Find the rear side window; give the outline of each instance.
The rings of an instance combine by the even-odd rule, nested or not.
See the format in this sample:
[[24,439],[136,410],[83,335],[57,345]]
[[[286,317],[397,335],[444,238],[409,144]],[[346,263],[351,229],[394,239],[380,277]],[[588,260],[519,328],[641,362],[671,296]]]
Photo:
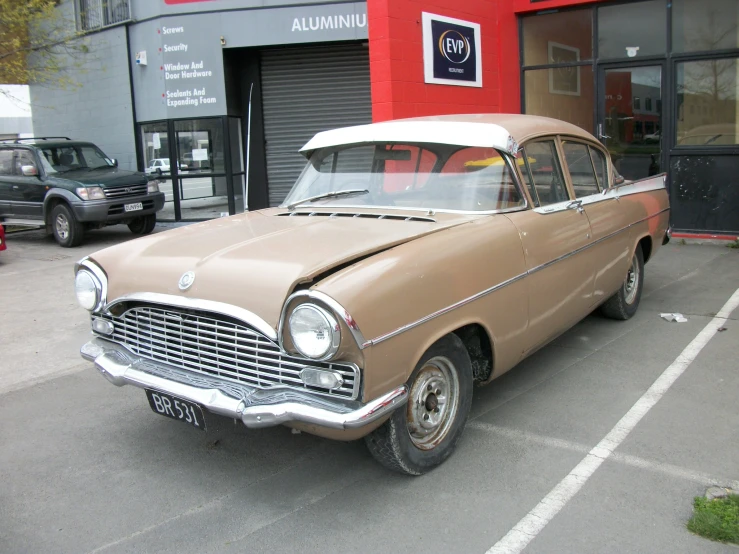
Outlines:
[[0,175],[13,175],[14,171],[13,166],[13,150],[7,149],[0,149]]
[[36,167],[37,165],[35,157],[31,151],[23,149],[16,151],[16,172],[18,175],[22,175],[22,166],[32,166]]
[[590,146],[591,157],[596,173],[601,190],[604,190],[610,187],[607,177],[608,174],[607,169],[607,161],[605,155],[599,150]]
[[536,195],[534,202],[538,201],[539,205],[543,206],[569,200],[569,195],[564,184],[564,180],[559,162],[554,140],[548,140],[527,144],[524,149],[524,153],[531,175],[527,180],[533,182]]
[[580,198],[598,193],[599,189],[591,157],[588,146],[582,143],[568,142],[563,142],[563,149],[565,158],[571,178],[576,198]]

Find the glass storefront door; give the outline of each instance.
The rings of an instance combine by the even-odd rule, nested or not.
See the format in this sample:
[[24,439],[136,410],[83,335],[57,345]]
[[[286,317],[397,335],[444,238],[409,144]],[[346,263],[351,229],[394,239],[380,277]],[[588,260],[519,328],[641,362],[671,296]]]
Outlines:
[[244,211],[244,177],[243,148],[239,118],[214,117],[210,118],[160,121],[140,124],[140,128],[145,170],[150,179],[157,179],[161,191],[165,193],[165,206],[158,216],[161,220],[201,220],[215,218]]
[[625,179],[634,180],[657,174],[663,171],[662,88],[662,64],[645,66],[601,66],[599,71],[600,91],[597,131],[598,137],[610,151],[616,169]]

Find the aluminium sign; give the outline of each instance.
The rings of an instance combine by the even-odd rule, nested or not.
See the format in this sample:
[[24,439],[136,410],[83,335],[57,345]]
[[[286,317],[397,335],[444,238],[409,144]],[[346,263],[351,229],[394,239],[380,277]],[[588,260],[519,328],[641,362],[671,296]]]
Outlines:
[[482,70],[480,24],[424,12],[422,12],[424,65],[425,83],[475,87],[482,87]]

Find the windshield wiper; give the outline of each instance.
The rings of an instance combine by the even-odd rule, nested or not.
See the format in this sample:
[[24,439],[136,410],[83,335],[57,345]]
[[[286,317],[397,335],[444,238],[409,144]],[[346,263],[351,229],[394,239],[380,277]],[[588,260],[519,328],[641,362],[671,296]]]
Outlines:
[[369,190],[365,189],[350,189],[346,190],[334,191],[306,198],[293,202],[285,207],[291,211],[297,206],[303,203],[310,202],[314,202],[321,199],[330,198],[347,195],[362,194],[369,194]]

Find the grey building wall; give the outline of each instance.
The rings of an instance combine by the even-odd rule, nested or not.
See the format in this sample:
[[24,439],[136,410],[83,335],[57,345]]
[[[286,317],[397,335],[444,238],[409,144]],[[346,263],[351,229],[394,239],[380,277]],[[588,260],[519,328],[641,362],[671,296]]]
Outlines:
[[212,0],[130,0],[131,12],[133,20],[142,20],[162,15],[169,15],[209,11],[274,8],[287,5],[294,6],[317,4],[343,3],[347,0]]
[[[33,110],[33,131],[38,136],[66,136],[95,143],[109,156],[118,159],[122,169],[136,169],[136,160],[133,115],[126,34],[126,27],[120,26],[89,35],[90,53],[81,58],[83,65],[79,70],[74,70],[69,74],[80,86],[75,89],[64,90],[31,84],[30,89],[31,103]],[[73,20],[74,8],[72,2],[68,0],[59,8]]]

